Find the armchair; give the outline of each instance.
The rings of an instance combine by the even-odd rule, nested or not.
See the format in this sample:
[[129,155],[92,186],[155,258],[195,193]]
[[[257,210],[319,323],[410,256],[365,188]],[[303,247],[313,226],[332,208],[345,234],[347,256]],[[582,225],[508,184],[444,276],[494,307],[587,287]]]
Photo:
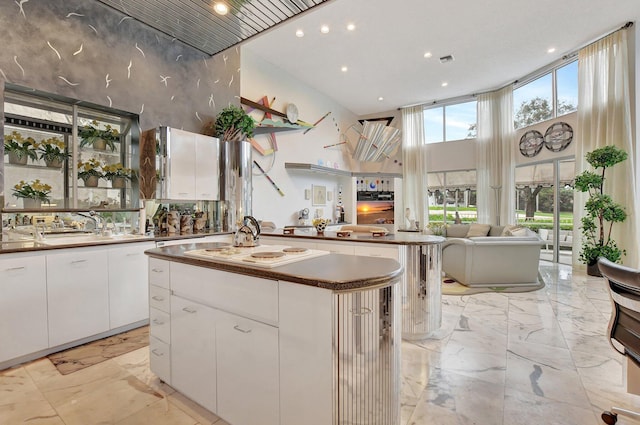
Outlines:
[[[631,363],[640,368],[640,271],[614,263],[604,258],[599,258],[598,263],[599,270],[608,283],[610,296],[613,304],[612,312],[609,324],[609,341],[614,349],[627,357]],[[606,424],[611,425],[616,424],[618,414],[640,419],[640,413],[616,407],[612,407],[611,411],[602,412],[601,418]]]

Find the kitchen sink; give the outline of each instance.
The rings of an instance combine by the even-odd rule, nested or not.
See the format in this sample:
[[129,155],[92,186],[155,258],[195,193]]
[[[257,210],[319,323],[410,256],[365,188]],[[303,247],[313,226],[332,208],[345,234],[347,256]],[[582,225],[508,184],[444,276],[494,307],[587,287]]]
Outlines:
[[76,244],[94,244],[105,243],[128,240],[149,239],[149,237],[142,235],[127,234],[119,235],[106,236],[93,234],[89,235],[85,234],[73,235],[53,235],[49,234],[42,240],[37,241],[38,244],[48,246],[52,246]]

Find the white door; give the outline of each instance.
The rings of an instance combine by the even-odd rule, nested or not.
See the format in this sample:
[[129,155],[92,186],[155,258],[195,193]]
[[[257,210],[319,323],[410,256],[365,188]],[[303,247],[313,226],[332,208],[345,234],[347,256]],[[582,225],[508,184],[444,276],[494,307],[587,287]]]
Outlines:
[[196,199],[201,200],[219,200],[218,180],[219,172],[219,139],[213,137],[197,134],[195,137],[195,170],[196,174],[195,181],[195,189]]
[[47,298],[45,256],[38,254],[31,256],[15,255],[7,254],[0,259],[0,363],[24,355],[48,348],[47,313]]
[[216,393],[215,312],[212,308],[171,295],[171,385],[196,402],[213,412],[216,412]]
[[277,328],[231,314],[219,312],[216,328],[217,334],[216,348],[218,368],[218,414],[228,422],[234,425],[279,425],[279,378],[278,333]]
[[148,280],[148,272],[147,259],[143,251],[156,247],[154,242],[149,242],[140,244],[127,244],[112,246],[108,252],[109,276],[109,298],[110,328],[113,329],[147,319],[149,315]]
[[195,158],[195,134],[188,132],[171,128],[169,144],[169,180],[168,184],[169,190],[167,197],[171,199],[196,199],[195,192],[195,169],[196,165]]
[[86,247],[56,253],[48,254],[46,258],[47,273],[49,328],[49,346],[54,347],[69,342],[101,333],[109,330],[109,305],[107,249]]

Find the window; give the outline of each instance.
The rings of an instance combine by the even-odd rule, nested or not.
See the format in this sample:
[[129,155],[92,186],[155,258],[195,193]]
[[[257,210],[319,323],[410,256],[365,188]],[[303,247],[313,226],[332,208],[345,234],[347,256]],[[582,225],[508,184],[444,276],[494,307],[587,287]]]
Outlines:
[[514,90],[513,94],[514,116],[514,128],[521,128],[575,111],[577,107],[577,98],[578,86],[577,82],[578,72],[578,63],[574,61],[550,72]]
[[452,223],[458,218],[465,222],[477,222],[476,194],[476,170],[466,170],[464,171],[453,171],[428,173],[429,222],[439,223]]
[[445,106],[439,106],[423,110],[424,120],[425,142],[430,143],[468,139],[476,137],[477,109],[477,101],[461,103]]

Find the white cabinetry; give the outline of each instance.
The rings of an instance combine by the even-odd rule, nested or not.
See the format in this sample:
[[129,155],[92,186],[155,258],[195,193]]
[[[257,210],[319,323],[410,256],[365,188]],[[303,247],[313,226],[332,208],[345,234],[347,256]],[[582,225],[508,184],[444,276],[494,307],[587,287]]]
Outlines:
[[216,347],[218,402],[218,414],[228,422],[237,425],[253,425],[259,417],[259,423],[265,425],[279,425],[279,384],[278,328],[238,316],[218,311],[218,319],[216,325]]
[[215,310],[204,305],[171,295],[171,385],[193,400],[209,410],[216,412],[216,367]]
[[149,258],[149,269],[148,273],[149,279],[149,294],[150,338],[150,367],[159,378],[167,383],[171,384],[171,355],[170,346],[171,342],[170,321],[170,262]]
[[149,315],[148,305],[148,269],[144,251],[155,247],[155,243],[151,242],[127,244],[119,246],[113,246],[108,249],[109,279],[109,298],[110,328],[113,329],[147,319]]
[[40,255],[8,254],[0,257],[0,342],[0,363],[21,356],[34,352],[46,349],[48,345],[47,316],[47,297],[45,257]]
[[104,332],[109,330],[109,302],[107,248],[86,247],[82,249],[63,250],[57,253],[46,254],[48,296],[49,345],[53,347]]
[[166,138],[168,157],[167,183],[164,197],[170,199],[181,200],[218,200],[218,180],[219,166],[218,162],[219,150],[219,139],[172,128],[166,128],[167,133]]
[[385,244],[361,244],[359,243],[354,245],[354,251],[355,255],[375,257],[380,257],[393,259],[398,261],[398,246],[391,245]]

